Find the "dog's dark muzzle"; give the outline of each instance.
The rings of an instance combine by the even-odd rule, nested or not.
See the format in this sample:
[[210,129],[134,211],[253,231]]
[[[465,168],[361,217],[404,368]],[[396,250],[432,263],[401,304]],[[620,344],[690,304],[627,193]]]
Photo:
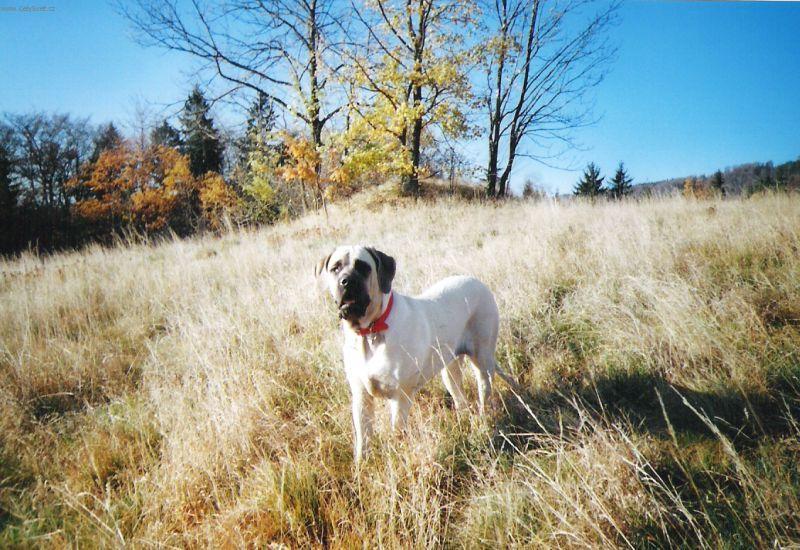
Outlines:
[[339,290],[340,296],[338,301],[339,311],[339,317],[346,320],[353,321],[363,317],[370,302],[369,297],[362,279],[354,274],[342,276],[339,282]]

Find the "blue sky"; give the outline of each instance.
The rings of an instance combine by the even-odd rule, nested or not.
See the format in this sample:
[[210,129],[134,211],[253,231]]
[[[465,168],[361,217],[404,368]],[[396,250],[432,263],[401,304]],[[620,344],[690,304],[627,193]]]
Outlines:
[[54,11],[40,13],[0,12],[0,111],[17,112],[40,110],[68,112],[81,116],[89,116],[95,124],[112,120],[122,122],[128,119],[137,99],[163,105],[186,97],[193,81],[187,73],[194,63],[184,56],[155,49],[144,49],[134,42],[127,23],[106,2],[79,0],[45,0],[41,2],[0,0],[0,6],[52,6]]
[[[620,52],[610,74],[597,90],[597,113],[603,117],[597,125],[579,132],[578,138],[588,150],[572,154],[579,167],[594,159],[606,173],[613,171],[619,161],[624,161],[637,182],[709,172],[738,163],[757,160],[783,162],[800,156],[800,3],[732,2],[624,2],[617,34]],[[558,181],[560,191],[570,190],[578,174],[529,167],[545,181]]]
[[[614,30],[620,51],[608,77],[596,91],[596,114],[602,118],[594,126],[576,131],[574,138],[584,146],[556,162],[573,170],[558,170],[527,161],[520,162],[514,177],[516,187],[528,176],[552,191],[569,192],[586,162],[595,161],[605,173],[612,172],[621,159],[637,182],[709,172],[742,162],[771,160],[781,162],[800,157],[800,2],[682,2],[632,1],[622,4],[620,25]],[[194,61],[182,55],[139,47],[132,39],[128,25],[107,3],[83,1],[9,2],[0,2],[0,112],[22,112],[34,110],[62,111],[90,117],[96,123],[113,120],[123,124],[130,119],[136,99],[160,106],[182,100],[196,79]],[[9,12],[2,8],[30,5],[52,6],[55,10],[42,13]],[[475,143],[467,146],[477,160],[483,156],[483,147]]]

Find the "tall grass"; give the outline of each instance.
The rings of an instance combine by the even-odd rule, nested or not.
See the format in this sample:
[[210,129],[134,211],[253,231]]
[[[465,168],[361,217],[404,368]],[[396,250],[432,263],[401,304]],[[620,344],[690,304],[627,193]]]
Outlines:
[[[268,229],[150,246],[129,245],[42,258],[30,255],[2,263],[0,337],[0,546],[264,546],[270,544],[386,547],[660,546],[743,547],[800,544],[800,379],[800,198],[781,195],[715,202],[682,200],[597,204],[436,202],[391,206],[347,204],[332,207],[329,218],[312,216]],[[526,391],[518,397],[498,380],[491,419],[456,414],[437,380],[427,386],[413,410],[407,435],[396,439],[380,428],[367,462],[357,471],[352,462],[349,396],[342,370],[335,313],[312,279],[314,261],[340,243],[372,243],[397,258],[396,290],[414,294],[444,276],[461,273],[481,277],[496,293],[502,320],[498,359]]]

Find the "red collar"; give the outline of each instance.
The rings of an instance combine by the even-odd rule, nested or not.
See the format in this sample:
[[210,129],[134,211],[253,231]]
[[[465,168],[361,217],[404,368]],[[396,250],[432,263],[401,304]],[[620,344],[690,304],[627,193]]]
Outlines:
[[379,333],[388,329],[390,327],[385,323],[392,309],[393,303],[393,293],[390,294],[388,303],[385,311],[381,315],[381,316],[374,321],[367,327],[358,329],[358,335],[365,336],[372,334]]

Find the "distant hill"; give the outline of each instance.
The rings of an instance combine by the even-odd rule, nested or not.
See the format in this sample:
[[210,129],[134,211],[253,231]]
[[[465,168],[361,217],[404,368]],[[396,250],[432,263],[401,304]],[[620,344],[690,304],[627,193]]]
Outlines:
[[[800,157],[794,161],[790,161],[776,166],[770,161],[765,163],[755,162],[730,167],[723,169],[724,187],[726,194],[731,195],[749,194],[763,188],[774,187],[794,189],[800,189]],[[654,195],[665,195],[681,190],[687,177],[695,178],[697,187],[711,186],[712,174],[692,175],[634,185],[632,189],[633,196]]]

